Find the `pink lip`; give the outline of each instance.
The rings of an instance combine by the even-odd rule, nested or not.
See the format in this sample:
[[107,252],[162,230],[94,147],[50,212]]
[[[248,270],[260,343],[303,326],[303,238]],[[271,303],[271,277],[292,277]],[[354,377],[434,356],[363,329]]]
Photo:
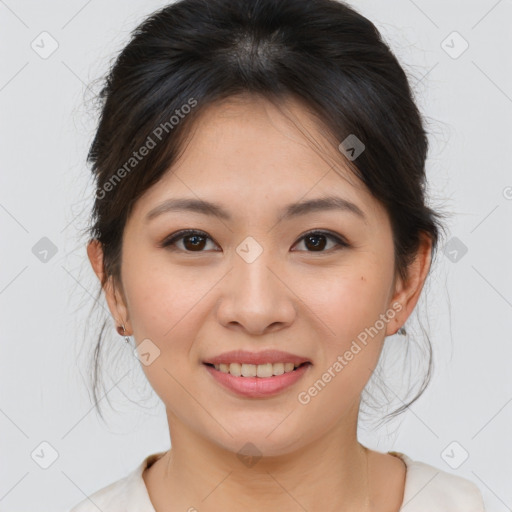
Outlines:
[[217,364],[229,364],[234,362],[259,365],[260,364],[285,362],[291,362],[297,365],[310,361],[306,358],[286,352],[275,350],[266,350],[258,352],[252,352],[241,350],[233,350],[235,351],[226,352],[212,358],[205,360],[204,363]]
[[[223,372],[205,364],[205,367],[213,378],[227,389],[245,397],[258,398],[268,397],[276,394],[298,381],[308,370],[312,363],[308,363],[301,366],[292,371],[276,376],[266,378],[256,377],[237,377]],[[230,361],[235,362],[232,358]]]

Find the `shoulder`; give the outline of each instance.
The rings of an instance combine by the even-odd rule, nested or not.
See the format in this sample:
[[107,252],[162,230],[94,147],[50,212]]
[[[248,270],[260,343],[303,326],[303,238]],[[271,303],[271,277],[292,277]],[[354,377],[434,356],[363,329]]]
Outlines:
[[134,469],[126,476],[94,492],[75,505],[67,512],[98,512],[99,509],[103,512],[117,512],[121,510],[128,512],[155,512],[150,500],[142,475],[145,468],[150,465],[166,452],[159,452],[148,456]]
[[125,477],[114,482],[98,490],[85,498],[72,508],[69,512],[91,512],[99,510],[106,512],[113,510],[117,507],[123,508],[126,504],[125,495],[125,491],[128,483],[129,477]]
[[405,462],[407,469],[402,509],[412,512],[431,512],[438,511],[463,512],[485,512],[482,495],[476,484],[465,478],[447,472],[426,463],[414,460],[401,452],[387,452],[400,458]]

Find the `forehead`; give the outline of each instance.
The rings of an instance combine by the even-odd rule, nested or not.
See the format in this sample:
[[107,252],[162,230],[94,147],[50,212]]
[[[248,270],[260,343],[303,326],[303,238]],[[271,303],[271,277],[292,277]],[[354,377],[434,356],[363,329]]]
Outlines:
[[321,197],[336,195],[357,205],[369,217],[383,214],[382,208],[355,175],[348,169],[342,156],[326,129],[305,105],[294,100],[289,100],[278,106],[258,96],[241,95],[207,106],[195,122],[180,157],[166,174],[141,198],[139,208],[146,213],[159,202],[171,197],[203,199],[226,205],[230,210],[254,214],[261,209],[279,209],[284,204]]

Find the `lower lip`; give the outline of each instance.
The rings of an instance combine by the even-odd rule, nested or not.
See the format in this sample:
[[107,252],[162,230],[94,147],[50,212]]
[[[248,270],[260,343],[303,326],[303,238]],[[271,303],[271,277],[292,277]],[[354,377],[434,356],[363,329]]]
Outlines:
[[206,368],[216,381],[228,389],[244,397],[257,398],[269,397],[277,394],[297,382],[308,370],[311,365],[310,363],[306,363],[296,369],[296,370],[279,375],[265,378],[259,377],[238,377],[220,371],[211,366],[205,365]]

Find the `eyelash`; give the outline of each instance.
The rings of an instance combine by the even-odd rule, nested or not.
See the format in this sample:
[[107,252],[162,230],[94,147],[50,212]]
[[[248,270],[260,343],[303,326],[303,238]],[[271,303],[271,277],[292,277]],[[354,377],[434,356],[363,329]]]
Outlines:
[[[301,236],[296,243],[300,242],[309,236],[324,236],[334,241],[338,245],[330,250],[314,251],[301,251],[299,252],[322,253],[328,253],[345,248],[351,247],[342,237],[330,232],[321,230],[315,230],[308,232]],[[159,245],[160,248],[164,248],[175,251],[181,249],[171,248],[176,242],[188,236],[194,235],[198,235],[202,237],[207,238],[213,241],[207,233],[199,230],[188,229],[186,230],[182,230],[175,233],[164,239]],[[207,251],[190,251],[184,250],[184,252],[191,253],[201,253]]]

